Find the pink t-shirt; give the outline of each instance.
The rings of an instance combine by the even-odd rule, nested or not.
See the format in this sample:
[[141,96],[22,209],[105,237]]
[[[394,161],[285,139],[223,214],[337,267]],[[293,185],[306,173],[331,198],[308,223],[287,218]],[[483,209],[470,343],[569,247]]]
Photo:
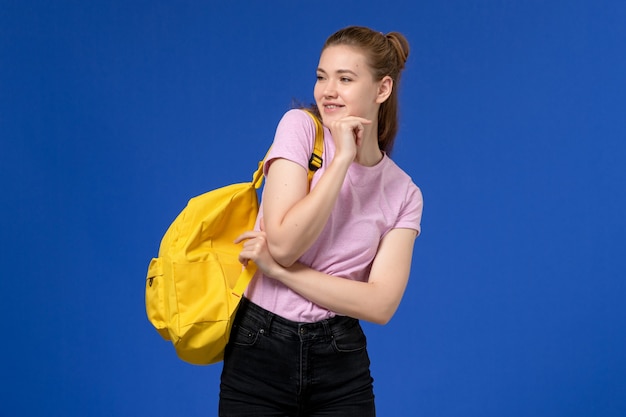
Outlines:
[[[381,240],[393,228],[410,228],[419,232],[423,201],[421,192],[408,175],[397,166],[388,156],[384,156],[376,166],[368,167],[355,163],[350,166],[333,210],[328,221],[317,240],[300,258],[300,262],[318,271],[352,280],[367,281],[371,265]],[[253,302],[270,311],[287,319],[298,322],[312,322],[333,317],[335,313],[317,305],[302,297],[278,281],[257,272],[245,295]],[[278,125],[273,145],[267,157],[264,168],[266,174],[273,160],[283,158],[292,161],[308,169],[308,162],[312,152],[315,134],[315,125],[308,115],[299,110],[290,110],[283,117]],[[324,143],[323,166],[315,173],[310,187],[314,187],[334,156],[336,149],[330,131],[324,127]],[[259,218],[263,215],[261,207]]]

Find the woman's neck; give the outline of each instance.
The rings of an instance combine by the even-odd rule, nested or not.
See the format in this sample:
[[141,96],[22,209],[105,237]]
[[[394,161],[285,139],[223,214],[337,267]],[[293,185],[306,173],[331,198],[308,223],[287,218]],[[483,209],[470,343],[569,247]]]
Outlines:
[[354,161],[355,162],[361,165],[370,167],[376,165],[381,161],[383,157],[383,153],[380,149],[378,145],[378,139],[376,133],[378,129],[374,126],[375,129],[370,130],[371,133],[365,137],[364,136],[363,142],[360,148],[358,148]]

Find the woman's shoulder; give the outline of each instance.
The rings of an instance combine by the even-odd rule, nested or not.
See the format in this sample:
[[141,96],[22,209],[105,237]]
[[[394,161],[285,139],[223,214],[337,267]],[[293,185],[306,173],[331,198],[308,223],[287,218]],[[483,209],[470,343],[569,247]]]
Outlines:
[[291,139],[295,138],[307,143],[311,140],[310,139],[315,137],[315,125],[313,121],[305,111],[301,109],[294,108],[289,110],[284,113],[277,127],[277,136],[281,136],[285,135]]
[[400,179],[404,181],[413,182],[411,176],[402,168],[386,153],[385,154],[384,159],[386,160],[385,169],[390,172],[394,174],[396,180]]
[[303,109],[293,108],[286,111],[283,115],[280,121],[280,124],[295,125],[300,125],[298,126],[307,125],[312,125],[313,123],[311,119]]
[[[308,162],[311,155],[311,151],[315,137],[315,126],[312,120],[303,110],[297,109],[290,109],[284,113],[277,127],[275,134],[273,143],[267,156],[267,162],[279,158],[287,159],[297,163],[308,169]],[[269,163],[265,165],[269,167]]]
[[385,155],[386,163],[387,177],[395,184],[401,184],[405,187],[407,194],[415,195],[417,198],[421,198],[421,191],[420,187],[416,184],[411,175],[402,168],[393,160],[387,155]]

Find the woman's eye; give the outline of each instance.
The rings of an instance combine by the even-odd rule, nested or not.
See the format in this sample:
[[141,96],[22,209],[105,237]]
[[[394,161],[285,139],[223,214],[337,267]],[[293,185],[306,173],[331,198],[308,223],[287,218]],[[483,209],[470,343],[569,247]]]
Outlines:
[[341,80],[343,82],[350,82],[353,80],[350,78],[346,77],[342,77]]

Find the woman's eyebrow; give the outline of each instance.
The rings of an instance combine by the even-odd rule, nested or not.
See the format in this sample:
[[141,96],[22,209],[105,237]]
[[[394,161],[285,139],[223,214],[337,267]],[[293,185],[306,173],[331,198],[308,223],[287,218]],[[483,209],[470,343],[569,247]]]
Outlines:
[[[342,75],[345,74],[350,74],[354,76],[358,76],[359,75],[355,72],[351,70],[345,69],[340,69],[335,71],[335,73]],[[317,72],[323,73],[326,74],[326,71],[321,68],[317,68]]]
[[359,75],[355,72],[351,70],[345,69],[340,69],[335,72],[338,74],[350,74],[354,76],[358,76]]

